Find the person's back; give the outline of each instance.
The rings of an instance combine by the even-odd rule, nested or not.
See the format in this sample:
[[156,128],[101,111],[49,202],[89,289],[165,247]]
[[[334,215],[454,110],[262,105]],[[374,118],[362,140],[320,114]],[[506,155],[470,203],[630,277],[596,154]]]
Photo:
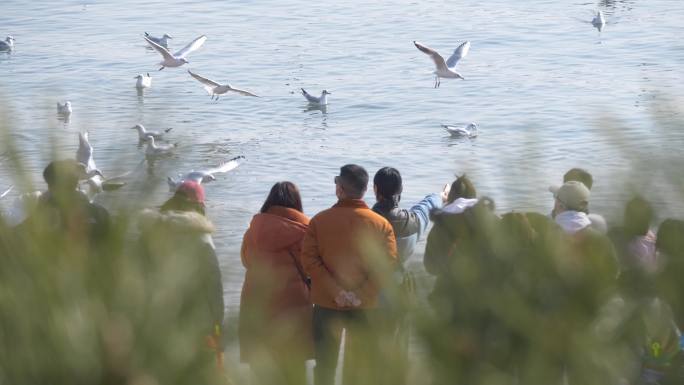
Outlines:
[[333,384],[342,329],[346,330],[345,361],[342,378],[344,384],[376,384],[380,381],[382,370],[381,365],[382,355],[376,330],[385,323],[378,321],[377,307],[380,292],[389,280],[397,258],[395,236],[390,223],[384,218],[370,209],[362,199],[368,185],[368,175],[362,167],[355,165],[345,165],[340,170],[340,175],[335,178],[337,202],[333,207],[319,213],[312,218],[303,241],[301,258],[304,269],[311,279],[311,299],[314,306],[314,336],[316,363],[314,378],[316,385]]
[[301,242],[308,227],[309,219],[303,214],[300,193],[292,182],[279,182],[274,184],[259,213],[254,216],[243,238],[241,250],[241,259],[246,271],[241,294],[238,329],[241,361],[249,364],[258,383],[301,384],[305,382],[305,361],[313,356],[312,309],[307,279],[304,275],[300,262]]
[[434,193],[427,196],[408,210],[399,207],[403,188],[401,175],[398,170],[390,167],[383,167],[374,175],[374,189],[376,202],[371,209],[386,218],[392,226],[396,238],[398,255],[401,262],[400,267],[413,254],[416,243],[425,232],[429,223],[429,216],[430,212],[442,206],[442,197]]

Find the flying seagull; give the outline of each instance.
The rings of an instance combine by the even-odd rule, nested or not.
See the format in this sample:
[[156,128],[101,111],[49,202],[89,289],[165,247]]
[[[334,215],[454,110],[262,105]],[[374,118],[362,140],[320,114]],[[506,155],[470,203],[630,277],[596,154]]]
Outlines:
[[167,181],[170,191],[174,191],[185,181],[191,180],[200,183],[208,183],[217,179],[214,174],[222,173],[226,173],[233,170],[239,166],[245,158],[244,156],[237,156],[223,163],[216,167],[208,169],[196,171],[192,171],[185,174],[179,174],[177,180],[168,176]]
[[93,146],[89,143],[88,132],[83,133],[79,133],[79,146],[76,153],[76,160],[82,167],[82,177],[88,185],[88,197],[92,200],[95,195],[103,191],[110,191],[117,190],[126,184],[120,180],[130,174],[129,172],[110,178],[105,178],[101,171],[96,166],[93,155]]
[[145,36],[146,38],[163,47],[168,49],[168,39],[172,39],[172,36],[165,34],[161,37],[156,37],[152,36],[146,32],[145,31]]
[[207,38],[204,34],[194,40],[178,52],[171,54],[167,49],[151,40],[147,37],[143,37],[150,45],[162,55],[163,60],[159,63],[161,66],[160,71],[166,67],[179,67],[189,62],[186,58],[190,53],[200,48],[204,44]]
[[259,97],[252,93],[238,88],[234,88],[229,84],[222,85],[218,83],[207,78],[203,77],[188,70],[188,73],[194,78],[200,82],[209,95],[211,95],[212,101],[215,97],[217,101],[220,95],[222,95],[230,91],[246,96]]
[[441,78],[446,78],[465,79],[463,76],[454,70],[457,63],[468,54],[470,47],[470,42],[468,41],[464,42],[458,47],[447,61],[436,51],[418,42],[414,41],[414,45],[421,51],[430,56],[435,63],[436,69],[433,73],[435,74],[435,84],[434,88],[438,88],[441,83]]
[[328,95],[332,94],[326,90],[323,90],[320,97],[315,97],[308,93],[305,89],[301,88],[302,94],[310,104],[315,104],[323,106],[328,104],[327,95]]
[[14,186],[12,185],[10,185],[4,192],[0,193],[0,199],[4,198],[6,196],[13,190]]

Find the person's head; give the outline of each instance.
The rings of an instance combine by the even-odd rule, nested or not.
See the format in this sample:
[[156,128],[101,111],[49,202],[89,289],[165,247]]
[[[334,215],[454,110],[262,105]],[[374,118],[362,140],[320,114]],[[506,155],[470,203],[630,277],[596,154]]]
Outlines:
[[401,175],[397,169],[390,167],[382,167],[375,175],[373,180],[375,193],[377,201],[394,201],[399,202],[403,188]]
[[83,166],[74,160],[67,159],[63,160],[53,161],[44,169],[43,174],[44,179],[48,186],[48,190],[53,194],[61,195],[73,193],[76,189],[78,185],[79,177],[82,171]]
[[579,168],[572,168],[564,174],[563,183],[571,181],[575,181],[582,182],[587,188],[587,189],[591,190],[593,185],[593,178],[591,174],[587,171],[583,169]]
[[261,213],[265,213],[273,206],[280,206],[294,209],[300,212],[303,212],[301,197],[298,188],[294,183],[287,181],[278,182],[273,185],[266,200],[260,210]]
[[627,202],[625,207],[624,218],[624,225],[626,233],[629,237],[646,235],[649,230],[654,214],[651,205],[644,199],[640,197],[636,197]]
[[447,203],[451,203],[460,198],[473,199],[477,197],[476,189],[470,179],[464,174],[457,178],[452,184],[449,193],[447,197]]
[[193,211],[203,215],[205,214],[205,197],[204,190],[200,183],[188,180],[181,183],[176,190],[173,196],[161,206],[160,211]]
[[553,187],[549,189],[553,193],[555,200],[555,204],[553,212],[556,215],[565,211],[578,211],[587,213],[588,209],[590,193],[589,189],[581,182],[577,181],[568,181],[560,187]]
[[363,167],[353,164],[348,164],[341,167],[339,175],[335,177],[336,189],[336,194],[339,199],[362,199],[366,191],[369,178],[368,174]]

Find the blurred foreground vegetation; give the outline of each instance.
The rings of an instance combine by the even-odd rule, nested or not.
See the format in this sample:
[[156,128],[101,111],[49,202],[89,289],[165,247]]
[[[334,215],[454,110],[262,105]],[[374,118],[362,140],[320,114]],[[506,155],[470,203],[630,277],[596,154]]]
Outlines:
[[[679,298],[684,234],[673,232],[662,267],[655,275],[621,266],[619,277],[607,275],[594,263],[578,263],[558,229],[543,215],[535,213],[506,213],[492,222],[487,219],[478,222],[481,226],[464,245],[463,257],[443,268],[451,281],[432,292],[432,282],[419,273],[416,296],[388,283],[387,295],[392,305],[386,310],[413,324],[408,357],[398,346],[405,342],[389,326],[369,330],[379,342],[378,359],[367,362],[386,373],[380,382],[422,384],[647,384],[650,370],[661,384],[684,384],[679,329],[684,323],[677,311],[683,307]],[[226,372],[217,369],[214,353],[204,344],[205,331],[196,326],[207,322],[192,310],[198,296],[192,285],[193,260],[172,258],[142,262],[134,246],[138,231],[134,212],[124,205],[113,211],[112,227],[96,245],[66,237],[41,236],[34,228],[18,232],[0,220],[0,384],[202,384],[240,382],[245,379],[230,370],[238,365],[228,361]],[[684,197],[680,154],[648,161],[647,165],[660,170],[643,178],[673,192],[681,202]],[[17,186],[28,186],[21,159],[12,146],[10,127],[5,127],[2,151],[7,165],[16,171]],[[648,156],[636,153],[631,158],[634,164]],[[586,250],[585,258],[591,262],[593,250]]]

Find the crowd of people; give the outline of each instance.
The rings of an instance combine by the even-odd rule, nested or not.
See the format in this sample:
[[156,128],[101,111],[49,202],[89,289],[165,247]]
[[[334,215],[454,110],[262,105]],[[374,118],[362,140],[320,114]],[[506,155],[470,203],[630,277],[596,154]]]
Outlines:
[[[408,208],[401,208],[402,178],[398,169],[383,166],[372,179],[374,203],[370,208],[364,200],[371,178],[362,166],[347,164],[334,179],[336,204],[310,218],[304,214],[299,190],[292,181],[274,183],[259,213],[255,215],[244,235],[240,255],[245,271],[238,324],[241,362],[248,363],[258,384],[306,384],[305,361],[315,359],[314,384],[334,385],[340,350],[344,352],[341,377],[344,384],[406,384],[409,370],[409,335],[413,333],[421,338],[430,364],[430,381],[435,384],[651,384],[682,383],[684,376],[680,328],[684,326],[684,305],[680,299],[684,266],[684,220],[667,219],[655,230],[653,209],[642,196],[626,202],[623,223],[610,227],[602,216],[590,211],[592,175],[581,169],[569,170],[560,186],[549,188],[554,210],[549,214],[516,211],[498,214],[492,198],[479,196],[473,182],[465,174]],[[215,226],[205,217],[204,190],[199,183],[186,180],[158,210],[144,210],[138,217],[138,230],[131,248],[148,291],[162,293],[171,286],[192,294],[178,304],[177,314],[191,314],[181,327],[189,336],[209,347],[211,360],[223,365],[221,330],[225,316],[220,268],[211,236]],[[48,188],[27,220],[4,233],[0,250],[6,260],[30,253],[33,239],[46,239],[53,249],[83,259],[97,253],[94,281],[105,282],[112,267],[102,255],[114,254],[125,243],[108,236],[117,225],[102,206],[89,202],[77,188],[79,177],[75,161],[54,161],[43,172]],[[423,236],[426,240],[423,262],[427,273],[436,278],[425,305],[418,298],[415,273],[405,265]],[[150,304],[160,301],[157,293],[149,298]]]

